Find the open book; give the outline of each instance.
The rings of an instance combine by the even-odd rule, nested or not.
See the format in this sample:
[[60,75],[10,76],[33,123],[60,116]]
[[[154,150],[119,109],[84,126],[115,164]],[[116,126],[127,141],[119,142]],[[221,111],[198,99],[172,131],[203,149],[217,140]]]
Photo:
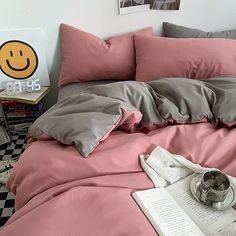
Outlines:
[[32,92],[25,92],[13,95],[8,95],[6,91],[7,90],[5,90],[0,93],[0,100],[13,100],[17,102],[25,103],[30,104],[37,104],[49,91],[49,87],[40,87],[42,88],[38,91]]
[[190,180],[197,174],[193,174],[165,188],[156,188],[148,190],[134,192],[132,195],[135,200],[150,222],[159,235],[172,236],[172,235],[179,236],[202,236],[206,235],[209,236],[214,235],[229,225],[236,220],[236,210],[230,208],[224,211],[219,211],[204,205],[196,201],[192,195],[190,189]]

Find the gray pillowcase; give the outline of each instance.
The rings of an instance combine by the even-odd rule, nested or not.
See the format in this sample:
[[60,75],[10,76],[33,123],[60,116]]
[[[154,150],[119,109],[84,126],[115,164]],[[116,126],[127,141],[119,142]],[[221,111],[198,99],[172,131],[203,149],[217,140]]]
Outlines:
[[163,33],[164,37],[181,38],[221,38],[236,39],[236,29],[232,30],[221,31],[217,32],[206,32],[198,29],[186,27],[170,23],[166,22],[164,22],[163,25]]

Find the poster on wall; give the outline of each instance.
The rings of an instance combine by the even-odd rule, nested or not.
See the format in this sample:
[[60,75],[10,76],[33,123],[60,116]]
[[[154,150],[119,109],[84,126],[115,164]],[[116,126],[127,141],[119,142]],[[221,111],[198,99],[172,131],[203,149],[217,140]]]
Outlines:
[[182,0],[151,0],[150,4],[150,8],[156,10],[179,10],[180,5],[180,1]]
[[27,29],[5,30],[0,30],[0,90],[5,89],[8,82],[18,82],[30,80],[35,79],[39,80],[41,86],[48,86],[50,85],[45,53],[43,45],[43,34],[41,29],[37,28]]
[[181,0],[118,0],[119,6],[119,13],[122,14],[134,13],[134,12],[150,10],[150,9],[157,10],[179,10]]
[[120,14],[125,14],[134,13],[134,12],[150,10],[150,0],[119,0],[119,10]]

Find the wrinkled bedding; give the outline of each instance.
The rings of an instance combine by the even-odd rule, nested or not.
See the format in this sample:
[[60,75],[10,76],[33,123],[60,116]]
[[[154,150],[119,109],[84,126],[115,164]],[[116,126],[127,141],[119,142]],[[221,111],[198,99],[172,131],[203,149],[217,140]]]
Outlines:
[[236,78],[225,77],[227,78],[217,78],[209,80],[194,80],[182,78],[170,78],[153,81],[147,84],[140,82],[120,82],[112,84],[93,86],[82,92],[77,95],[71,96],[64,99],[58,103],[32,125],[29,132],[30,136],[37,138],[42,135],[46,135],[68,145],[74,144],[78,151],[85,157],[89,155],[101,141],[105,139],[111,131],[118,128],[128,132],[133,132],[141,128],[146,127],[153,128],[166,126],[171,123],[196,123],[208,120],[216,124],[222,123],[228,126],[233,126],[236,121],[236,111],[235,107],[236,95]]
[[[236,130],[231,124],[235,122],[233,118],[234,109],[226,110],[235,103],[233,91],[235,90],[233,80],[225,78],[227,85],[218,78],[208,92],[207,102],[213,99],[214,104],[209,106],[214,118],[211,123],[204,119],[199,123],[174,125],[174,121],[164,125],[167,127],[155,126],[142,128],[139,124],[147,121],[142,117],[130,134],[127,130],[115,129],[97,145],[88,158],[83,158],[74,145],[67,145],[45,134],[30,139],[29,145],[12,171],[6,187],[16,195],[15,213],[0,232],[0,236],[16,235],[21,236],[56,236],[65,235],[76,236],[80,235],[93,236],[102,236],[106,235],[113,236],[123,235],[132,236],[151,236],[157,234],[129,194],[134,191],[146,189],[154,187],[152,182],[143,171],[139,163],[139,153],[149,153],[158,145],[170,152],[182,155],[191,161],[206,167],[215,167],[236,178]],[[226,102],[224,107],[219,106],[222,116],[217,117],[232,127],[216,126],[217,121],[214,110],[221,101]],[[196,108],[185,106],[184,99],[173,101],[174,105],[178,103],[186,110],[176,110],[180,114],[194,118],[187,112]],[[179,88],[173,87],[171,88],[166,87],[166,92],[170,95]],[[95,87],[91,87],[85,95],[92,94]],[[231,99],[227,100],[226,89],[231,93]],[[126,90],[127,97],[132,97],[133,95]],[[66,103],[63,99],[63,106],[66,110]],[[140,105],[143,101],[144,97],[138,101]],[[198,91],[207,92],[199,87]],[[112,97],[112,94],[107,94],[107,98]],[[71,103],[67,99],[69,108]],[[199,102],[195,102],[197,107]],[[69,109],[67,114],[71,114]],[[161,102],[158,107],[162,106]]]
[[200,123],[192,125],[179,125],[166,127],[147,133],[136,133],[128,134],[122,131],[113,131],[108,138],[99,145],[89,158],[82,158],[73,146],[65,146],[54,140],[42,140],[34,142],[29,146],[21,157],[18,164],[14,169],[8,182],[8,187],[16,196],[16,211],[7,224],[0,232],[1,236],[15,235],[20,236],[59,236],[69,235],[73,236],[84,235],[93,236],[116,235],[141,236],[157,235],[143,214],[130,196],[131,191],[152,188],[153,184],[142,170],[139,163],[138,154],[151,152],[158,145],[170,151],[184,156],[195,163],[208,167],[216,167],[235,177],[236,177],[236,147],[235,143],[236,137],[236,129],[221,128],[217,129],[209,123]]

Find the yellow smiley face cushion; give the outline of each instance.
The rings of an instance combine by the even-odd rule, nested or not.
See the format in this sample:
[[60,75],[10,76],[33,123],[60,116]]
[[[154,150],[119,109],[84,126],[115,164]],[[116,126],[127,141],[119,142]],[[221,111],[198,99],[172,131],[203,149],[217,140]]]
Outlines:
[[26,43],[21,41],[15,40],[11,40],[13,41],[8,41],[4,43],[4,44],[0,46],[0,69],[1,69],[3,73],[12,78],[17,79],[25,79],[29,77],[34,73],[38,66],[38,58],[36,53],[32,47]]

